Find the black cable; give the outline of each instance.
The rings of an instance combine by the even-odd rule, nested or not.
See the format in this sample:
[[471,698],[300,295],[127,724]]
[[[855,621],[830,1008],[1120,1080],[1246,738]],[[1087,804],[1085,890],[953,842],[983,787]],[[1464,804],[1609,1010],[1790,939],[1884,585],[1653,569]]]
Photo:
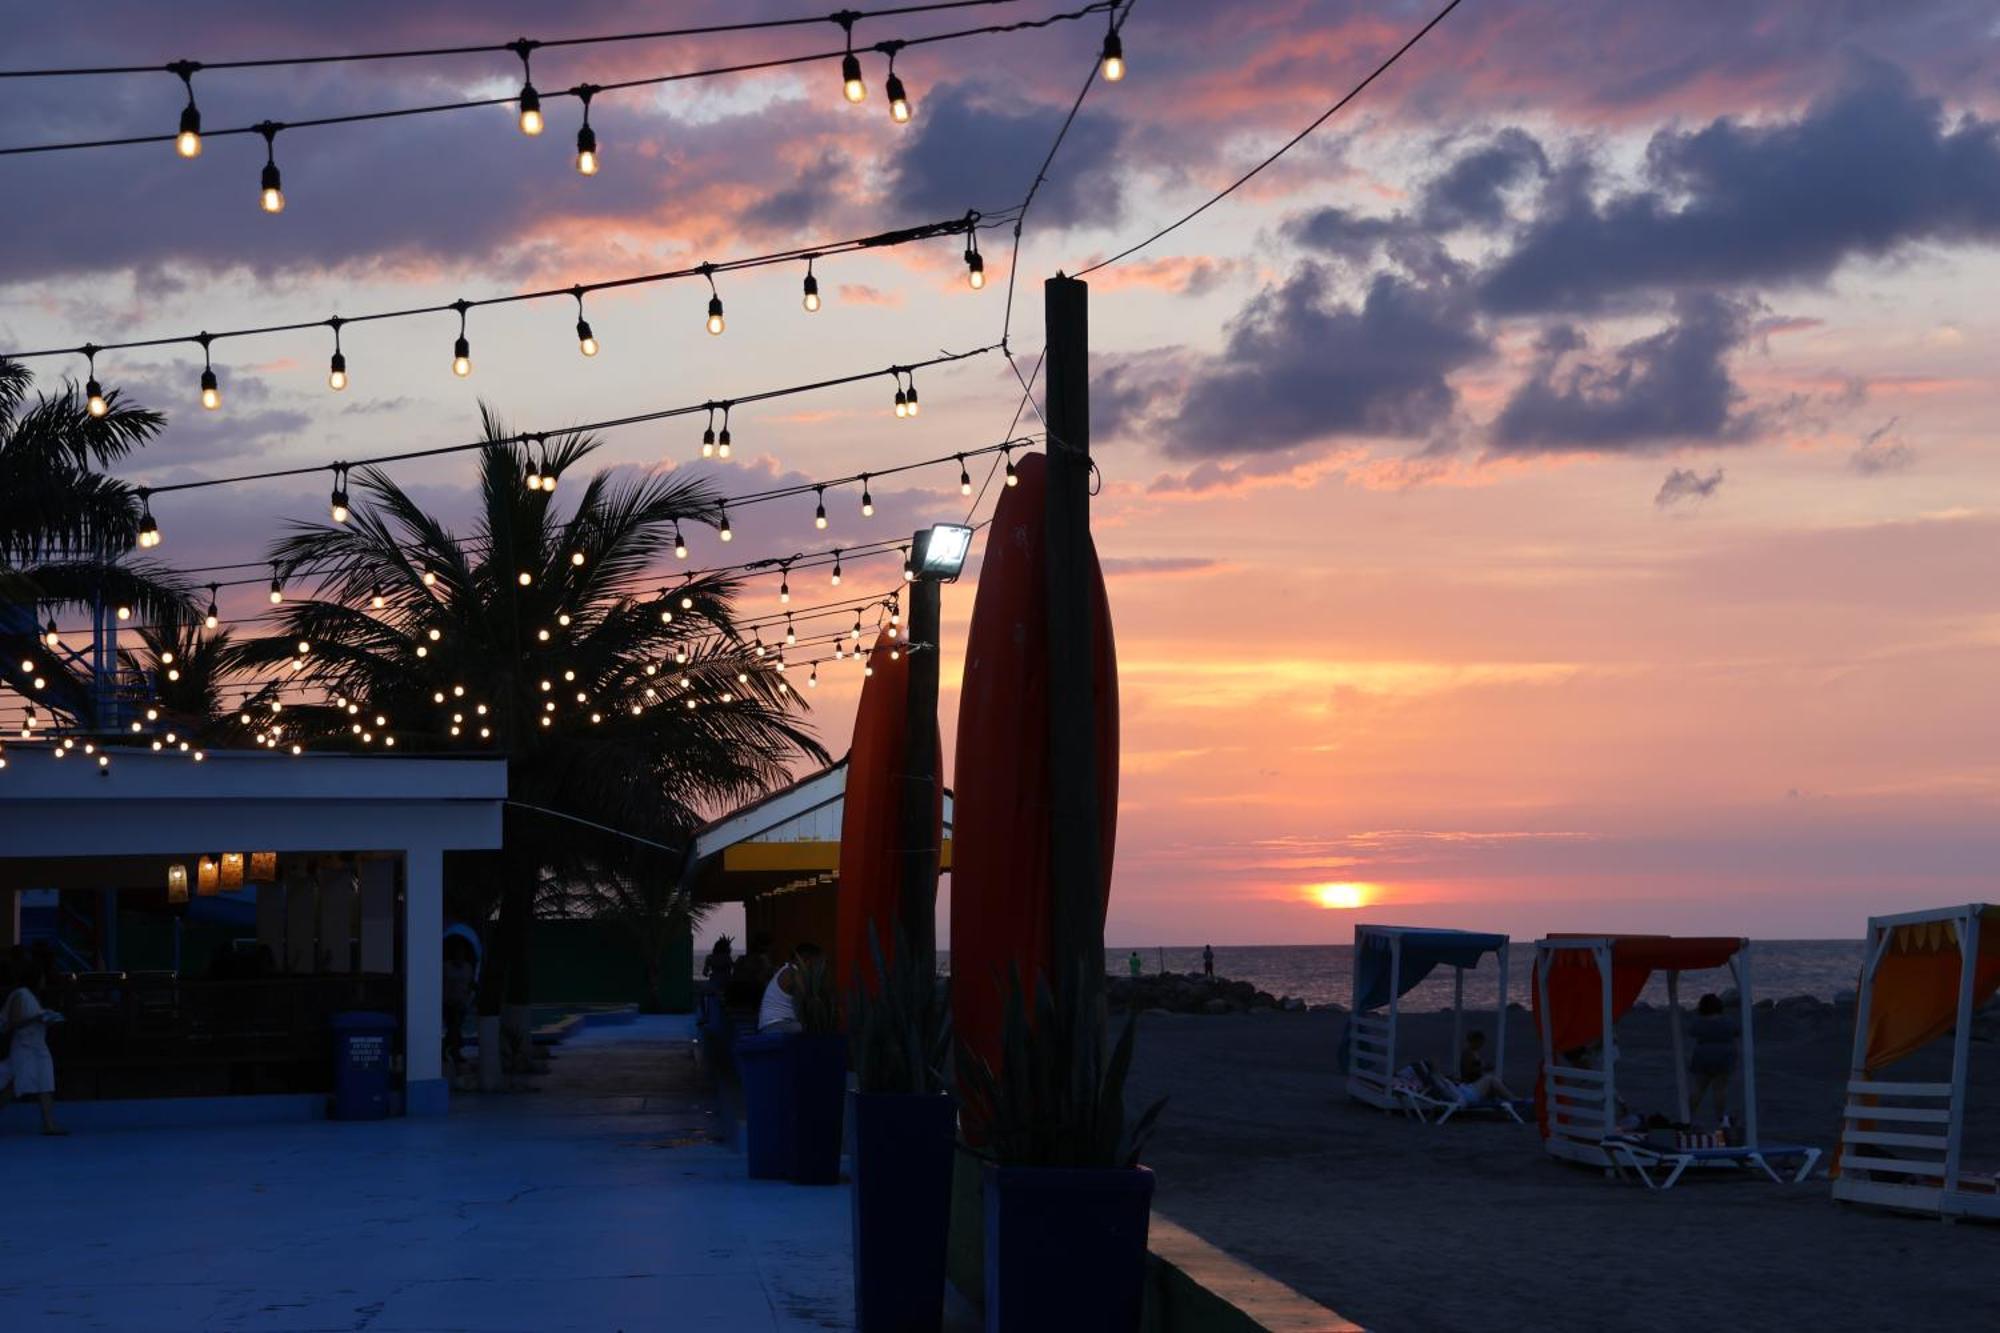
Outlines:
[[1191,211],[1137,243],[1107,258],[1080,269],[1073,275],[1079,278],[1129,257],[1182,226],[1231,194],[1302,141],[1353,100],[1373,82],[1395,64],[1458,7],[1462,0],[1450,0],[1438,13],[1346,94],[1292,138],[1227,187]]
[[[631,42],[798,27],[838,21],[838,16],[814,15],[793,18],[737,22],[638,32],[551,39],[518,39],[513,42],[305,56],[252,58],[224,61],[177,61],[166,64],[7,70],[0,70],[0,78],[72,77],[170,72],[183,65],[202,71],[229,70],[442,57],[471,54],[509,54],[523,44],[535,51],[588,45]],[[847,12],[850,21],[1014,3],[1018,0],[940,0],[936,2]]]
[[992,221],[973,211],[963,216],[859,237],[731,260],[518,293],[314,320],[142,339],[0,353],[0,360],[22,360],[187,344],[214,344],[227,339],[317,329],[338,329],[357,324],[439,314],[546,299],[577,298],[597,292],[798,262],[872,249],[890,248],[918,241],[1004,225],[1012,210],[1005,210]]
[[[845,46],[831,50],[706,68],[692,71],[571,87],[540,94],[542,102],[566,98],[583,99],[586,86],[591,97],[611,92],[838,60],[855,49]],[[275,132],[396,119],[518,103],[519,94],[309,118],[281,122],[273,121],[202,131],[203,139],[263,133],[268,128]],[[1042,28],[1106,11],[1119,0],[1096,0],[1078,9],[1060,12],[1041,19],[983,26],[878,43],[869,48],[877,51],[898,50],[956,40]],[[158,134],[2,147],[0,157],[169,142],[178,137],[174,134]]]

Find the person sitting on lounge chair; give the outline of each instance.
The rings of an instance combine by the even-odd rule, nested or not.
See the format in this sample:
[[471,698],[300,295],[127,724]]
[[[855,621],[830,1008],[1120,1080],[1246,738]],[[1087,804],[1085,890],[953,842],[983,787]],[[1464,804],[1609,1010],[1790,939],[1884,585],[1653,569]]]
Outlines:
[[1441,1080],[1451,1086],[1460,1100],[1469,1105],[1482,1102],[1514,1100],[1514,1095],[1504,1082],[1498,1070],[1487,1067],[1485,1053],[1485,1036],[1482,1030],[1474,1029],[1467,1033],[1461,1052],[1457,1081]]

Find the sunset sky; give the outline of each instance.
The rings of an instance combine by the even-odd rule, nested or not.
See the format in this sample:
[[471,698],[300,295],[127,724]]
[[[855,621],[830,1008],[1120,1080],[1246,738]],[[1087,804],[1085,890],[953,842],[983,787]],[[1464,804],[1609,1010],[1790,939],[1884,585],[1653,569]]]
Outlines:
[[[1990,2],[1591,4],[1469,0],[1408,58],[1268,173],[1148,251],[1091,277],[1096,539],[1110,577],[1125,709],[1113,944],[1345,942],[1356,918],[1515,931],[1645,929],[1772,936],[1856,936],[1867,914],[1991,897],[2000,847],[2000,481],[1989,427],[2000,399],[2000,19]],[[280,135],[286,212],[258,212],[259,139],[215,137],[194,163],[159,144],[0,159],[0,350],[77,345],[477,297],[788,248],[1018,203],[1098,52],[1102,15],[1037,31],[911,48],[898,59],[916,115],[892,125],[868,54],[869,101],[846,105],[834,61],[597,98],[600,175],[572,170],[576,103],[551,103],[548,133],[527,139],[506,107]],[[349,391],[328,392],[324,330],[219,345],[224,409],[200,411],[191,348],[103,355],[98,374],[172,419],[123,475],[153,483],[469,440],[482,399],[520,429],[544,429],[908,362],[997,340],[1006,298],[1006,234],[986,233],[987,290],[968,290],[956,239],[818,264],[825,309],[800,310],[801,266],[724,276],[728,333],[707,337],[698,282],[594,296],[588,312],[603,353],[579,357],[567,301],[473,313],[474,375],[450,375],[451,316],[348,330]],[[1041,346],[1041,279],[1119,250],[1206,198],[1308,123],[1434,13],[1441,0],[1138,0],[1124,33],[1129,77],[1091,90],[1025,226],[1011,339],[1025,374]],[[1,68],[204,59],[614,32],[723,17],[824,14],[794,0],[653,4],[0,4]],[[731,493],[880,467],[1000,440],[1021,394],[997,354],[921,375],[922,417],[894,421],[885,380],[738,412],[732,463],[699,462],[699,419],[606,432],[602,465],[708,468]],[[476,57],[195,76],[206,126],[514,93],[513,58]],[[1,146],[172,131],[184,96],[166,75],[0,82]],[[699,542],[697,562],[873,541],[965,513],[955,467],[875,485],[876,517],[831,494],[832,530],[813,532],[810,500],[743,513],[732,548]],[[324,515],[322,477],[164,499],[160,556],[188,565],[257,559],[287,520]],[[825,23],[790,31],[543,52],[533,66],[543,91],[839,46]],[[1051,14],[1065,0],[862,22],[859,43]],[[446,514],[469,514],[472,468],[462,457],[395,469]],[[830,750],[844,751],[858,673],[825,670],[814,719]],[[975,571],[945,594],[946,744]],[[894,560],[849,571],[848,589],[893,584]],[[746,611],[777,607],[770,580],[750,585]],[[84,373],[73,358],[35,364],[51,380]],[[262,593],[246,587],[224,609],[250,615]]]

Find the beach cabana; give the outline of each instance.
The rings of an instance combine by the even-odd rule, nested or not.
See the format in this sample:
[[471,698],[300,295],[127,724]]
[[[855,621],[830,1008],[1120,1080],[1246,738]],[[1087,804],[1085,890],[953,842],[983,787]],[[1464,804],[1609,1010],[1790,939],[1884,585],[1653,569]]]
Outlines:
[[[1498,966],[1494,1067],[1504,1068],[1509,938],[1505,935],[1455,930],[1358,924],[1355,928],[1352,1005],[1346,1044],[1347,1089],[1352,1098],[1385,1109],[1423,1114],[1417,1100],[1393,1086],[1399,1065],[1398,1024],[1401,998],[1443,965],[1452,968],[1454,988],[1452,1052],[1454,1059],[1463,1039],[1465,971],[1477,968],[1485,955],[1494,954]],[[1447,1119],[1459,1107],[1447,1106],[1439,1119]]]
[[[1769,1165],[1774,1159],[1799,1162],[1789,1179],[1802,1181],[1819,1158],[1817,1148],[1763,1144],[1758,1131],[1750,941],[1738,937],[1555,936],[1537,941],[1533,1003],[1542,1047],[1542,1072],[1536,1086],[1538,1121],[1546,1150],[1555,1157],[1621,1172],[1630,1168],[1650,1187],[1670,1188],[1689,1167],[1753,1168],[1778,1181],[1785,1179]],[[1677,1089],[1670,1119],[1679,1126],[1689,1121],[1688,1065],[1679,982],[1683,972],[1727,967],[1737,988],[1744,1118],[1735,1143],[1711,1148],[1684,1148],[1672,1140],[1655,1141],[1620,1119],[1616,1023],[1633,1008],[1654,972],[1664,973]]]
[[[1967,1083],[1973,1017],[2000,986],[2000,906],[1972,904],[1871,919],[1857,1004],[1855,1037],[1840,1151],[1832,1191],[1837,1200],[1883,1205],[1945,1216],[2000,1217],[2000,1197],[1992,1173],[1976,1177],[1964,1170],[1962,1147],[1968,1103]],[[1950,1032],[1954,1043],[1949,1082],[1912,1082],[1881,1079],[1880,1071]]]

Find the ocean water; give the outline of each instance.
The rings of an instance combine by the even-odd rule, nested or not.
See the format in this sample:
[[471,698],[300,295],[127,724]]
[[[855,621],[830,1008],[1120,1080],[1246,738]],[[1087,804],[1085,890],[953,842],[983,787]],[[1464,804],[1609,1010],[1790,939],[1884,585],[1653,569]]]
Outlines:
[[[1217,975],[1248,982],[1273,995],[1297,997],[1311,1004],[1352,1004],[1353,945],[1294,945],[1290,946],[1215,946]],[[1862,961],[1862,943],[1842,940],[1756,941],[1751,946],[1752,999],[1779,999],[1800,994],[1830,1001],[1838,992],[1855,988]],[[1128,974],[1130,954],[1137,951],[1145,973],[1201,971],[1200,947],[1127,947],[1107,949],[1107,971],[1115,976]],[[1402,1005],[1419,1011],[1451,1007],[1453,976],[1448,968],[1435,971],[1403,998]],[[1510,949],[1509,1001],[1528,1005],[1534,952],[1532,940],[1521,940]],[[1465,975],[1465,998],[1468,1007],[1491,1007],[1497,1000],[1497,967],[1489,955],[1481,967]],[[1682,974],[1682,1003],[1691,1005],[1703,992],[1729,990],[1735,983],[1726,969]],[[1640,998],[1658,1004],[1665,1002],[1665,980],[1656,974]],[[949,953],[940,951],[940,970],[949,970]]]

